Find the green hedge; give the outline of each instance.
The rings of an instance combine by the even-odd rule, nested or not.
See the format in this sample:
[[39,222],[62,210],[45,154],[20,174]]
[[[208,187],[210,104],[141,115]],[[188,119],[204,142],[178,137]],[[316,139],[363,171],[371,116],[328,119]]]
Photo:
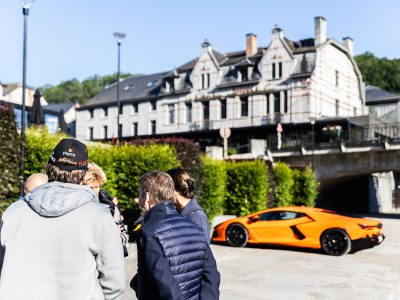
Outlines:
[[226,190],[225,191],[226,177],[225,162],[220,160],[214,160],[206,156],[202,157],[202,169],[203,173],[202,180],[202,189],[200,192],[200,197],[199,201],[211,221],[213,217],[218,215],[222,215],[224,211],[224,202]]
[[45,165],[47,164],[49,156],[54,148],[61,139],[69,137],[59,132],[55,134],[49,134],[47,127],[40,126],[40,127],[33,126],[28,128],[26,132],[26,140],[25,163],[25,170],[24,168],[25,179],[32,174],[37,173],[44,173],[45,169]]
[[[273,196],[274,202],[268,206],[302,205],[313,206],[317,195],[318,183],[311,169],[293,170],[283,163],[277,163],[270,174],[264,161],[226,162],[203,157],[197,166],[197,156],[194,154],[191,171],[197,168],[201,170],[198,181],[197,187],[201,187],[198,191],[199,201],[210,219],[219,214],[225,214],[246,215],[267,208],[268,192]],[[158,144],[150,142],[137,145],[131,145],[113,146],[109,144],[93,143],[88,143],[89,159],[102,167],[107,175],[108,180],[104,188],[119,198],[121,208],[127,222],[131,227],[133,221],[140,215],[139,207],[132,201],[138,194],[138,180],[141,175],[150,170],[159,170],[163,171],[183,165],[179,158],[184,156],[188,159],[187,149],[196,152],[192,146],[184,144],[179,147],[165,143]],[[62,134],[49,134],[46,128],[29,128],[27,132],[25,171],[26,176],[38,172],[42,172],[52,150],[59,140],[66,136]],[[13,192],[20,184],[14,182],[12,186]],[[14,149],[19,150],[18,146],[13,148],[9,148],[10,155]],[[185,162],[186,167],[190,166],[190,160]],[[10,158],[14,163],[18,158]],[[178,156],[177,149],[182,153]],[[7,157],[1,161],[7,161]],[[19,169],[17,165],[14,169]]]
[[108,179],[104,189],[117,196],[119,200],[119,205],[128,224],[132,226],[136,218],[141,214],[137,204],[133,202],[133,199],[138,196],[138,181],[139,177],[148,171],[153,170],[167,171],[168,169],[176,167],[180,164],[177,158],[173,147],[166,145],[158,145],[154,144],[139,146],[126,145],[118,146],[113,146],[105,144],[88,144],[89,154],[89,160],[96,163],[103,168]]
[[[113,146],[109,144],[93,143],[87,143],[89,154],[89,160],[98,164],[105,172],[108,180],[106,184],[103,188],[118,197],[120,207],[128,225],[132,225],[136,218],[140,215],[140,211],[133,199],[138,196],[138,180],[141,175],[150,170],[158,170],[165,171],[169,169],[180,165],[174,148],[166,144],[160,145],[153,144],[138,146],[129,145]],[[59,141],[67,136],[59,133],[55,134],[49,134],[46,128],[38,128],[32,127],[27,130],[26,141],[26,152],[25,175],[27,177],[33,173],[44,172],[44,167],[52,150]]]
[[293,179],[294,183],[292,189],[293,200],[292,203],[294,205],[302,205],[312,207],[315,205],[315,200],[318,194],[319,182],[316,180],[315,173],[308,167],[303,170],[293,170]]
[[292,169],[285,164],[280,162],[277,162],[274,168],[275,195],[275,204],[278,208],[278,206],[287,206],[292,205],[293,196],[292,192],[293,184],[294,184],[293,177],[293,173]]
[[19,193],[20,179],[20,141],[15,122],[15,116],[11,107],[6,105],[1,105],[0,108],[0,182],[0,214],[13,202],[17,199]]
[[226,164],[227,175],[226,186],[225,209],[225,214],[234,214],[239,216],[243,216],[266,208],[267,192],[268,188],[266,167],[263,161],[255,160],[257,161],[243,162],[232,162]]

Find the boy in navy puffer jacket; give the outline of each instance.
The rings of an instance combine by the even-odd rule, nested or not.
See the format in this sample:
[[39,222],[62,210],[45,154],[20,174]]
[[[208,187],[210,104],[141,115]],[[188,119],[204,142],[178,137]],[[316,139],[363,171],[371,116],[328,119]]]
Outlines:
[[138,253],[138,270],[130,285],[135,290],[138,300],[149,299],[169,299],[173,300],[184,299],[201,299],[208,300],[219,299],[219,293],[220,275],[216,267],[216,263],[203,230],[198,226],[177,212],[172,201],[175,192],[173,180],[168,174],[157,171],[152,171],[143,175],[139,180],[139,205],[144,212],[142,228],[138,231],[137,243]]

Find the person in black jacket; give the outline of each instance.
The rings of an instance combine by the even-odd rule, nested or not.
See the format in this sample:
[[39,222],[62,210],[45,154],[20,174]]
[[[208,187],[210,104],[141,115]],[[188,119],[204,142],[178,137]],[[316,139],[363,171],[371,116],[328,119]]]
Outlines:
[[175,192],[174,203],[177,209],[183,217],[184,216],[198,225],[204,230],[204,233],[208,242],[210,242],[210,224],[207,216],[202,208],[198,203],[194,197],[195,184],[195,180],[189,175],[187,171],[181,168],[175,168],[167,171],[166,173],[170,175],[174,182]]
[[142,226],[138,232],[137,241],[138,268],[137,273],[131,281],[131,287],[135,290],[138,300],[153,300],[162,299],[179,300],[187,299],[194,300],[199,299],[210,300],[219,299],[220,276],[211,250],[203,231],[200,227],[178,213],[173,203],[174,193],[174,184],[172,179],[168,174],[158,171],[150,171],[139,178],[139,206],[144,211]]

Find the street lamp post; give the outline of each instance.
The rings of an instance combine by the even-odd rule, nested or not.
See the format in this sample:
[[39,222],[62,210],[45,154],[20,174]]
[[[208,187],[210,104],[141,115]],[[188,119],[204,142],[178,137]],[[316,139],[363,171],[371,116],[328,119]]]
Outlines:
[[117,138],[119,145],[121,141],[120,119],[120,114],[121,110],[120,105],[120,47],[122,43],[122,42],[126,35],[120,32],[116,32],[115,31],[114,36],[117,42],[118,48],[118,62],[117,81]]
[[315,121],[316,119],[312,117],[310,117],[311,128],[312,138],[312,145],[311,162],[311,168],[314,172],[314,154],[315,142],[314,129]]
[[20,195],[23,196],[24,192],[24,165],[25,143],[25,117],[26,105],[25,101],[26,87],[26,79],[27,45],[27,24],[28,20],[29,10],[34,0],[21,0],[20,2],[21,4],[24,18],[23,35],[23,70],[22,93],[22,100],[21,123],[21,165],[20,188]]

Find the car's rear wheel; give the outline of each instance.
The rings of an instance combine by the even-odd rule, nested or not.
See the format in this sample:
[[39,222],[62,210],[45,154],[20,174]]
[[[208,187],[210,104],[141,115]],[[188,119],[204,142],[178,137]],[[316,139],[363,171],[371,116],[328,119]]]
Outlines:
[[235,247],[245,247],[248,241],[248,233],[244,226],[240,224],[235,223],[230,225],[229,225],[226,231],[226,240],[228,244],[229,245]]
[[324,231],[320,238],[321,246],[324,252],[329,255],[338,256],[344,255],[350,252],[351,248],[351,242],[350,238],[347,233],[343,230],[338,228],[332,228]]

